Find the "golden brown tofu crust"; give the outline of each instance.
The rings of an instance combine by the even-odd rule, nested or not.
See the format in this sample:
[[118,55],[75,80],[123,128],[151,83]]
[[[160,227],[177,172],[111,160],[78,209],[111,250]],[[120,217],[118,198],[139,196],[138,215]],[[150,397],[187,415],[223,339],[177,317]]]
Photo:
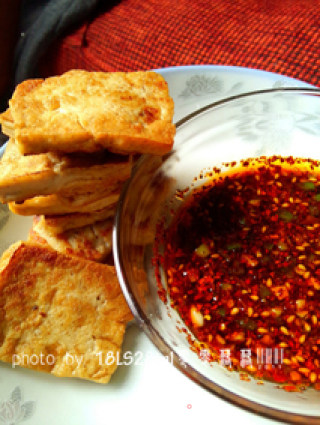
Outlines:
[[[109,358],[116,358],[120,352],[126,324],[132,317],[122,293],[113,267],[60,254],[45,246],[28,242],[18,242],[4,253],[0,262],[0,360],[11,363],[15,358],[25,359],[22,366],[41,371],[47,372],[59,377],[75,377],[92,380],[101,383],[107,383],[117,366],[116,360],[108,365],[100,360],[109,354]],[[39,362],[35,364],[28,363],[26,359],[32,356],[40,359],[41,353],[47,360],[49,355],[53,356],[54,363]],[[82,360],[80,364],[69,361],[76,356]]]
[[68,230],[62,233],[54,235],[46,230],[45,222],[36,215],[33,220],[33,226],[29,233],[29,240],[32,241],[44,243],[59,252],[94,261],[101,262],[105,260],[112,251],[112,234],[113,220],[107,220],[98,222],[79,228]]
[[172,149],[175,127],[172,123],[174,104],[168,92],[167,83],[160,74],[153,72],[90,72],[82,70],[71,70],[62,75],[45,79],[27,80],[18,85],[9,103],[14,123],[14,137],[22,154],[35,154],[49,152],[63,152],[68,153],[77,151],[92,152],[104,149],[119,153],[166,154]]
[[105,190],[97,191],[81,194],[68,193],[63,192],[46,196],[39,196],[20,202],[9,202],[8,204],[9,208],[13,213],[26,216],[31,215],[63,215],[71,213],[83,213],[92,212],[112,206],[119,200],[121,186],[114,192],[110,193],[110,188],[106,188]]
[[0,161],[0,201],[4,203],[13,201],[18,202],[32,197],[49,195],[69,190],[75,195],[90,191],[99,191],[109,187],[111,191],[114,186],[124,182],[131,176],[132,161],[129,156],[115,155],[105,151],[97,154],[87,154],[75,153],[71,155],[62,155],[51,153],[23,156],[14,140],[10,138],[4,154]]
[[73,213],[61,215],[42,215],[40,219],[45,230],[50,234],[54,235],[65,232],[65,231],[90,225],[96,222],[103,221],[109,219],[113,219],[115,214],[116,206],[115,204],[99,210],[91,212],[85,213]]

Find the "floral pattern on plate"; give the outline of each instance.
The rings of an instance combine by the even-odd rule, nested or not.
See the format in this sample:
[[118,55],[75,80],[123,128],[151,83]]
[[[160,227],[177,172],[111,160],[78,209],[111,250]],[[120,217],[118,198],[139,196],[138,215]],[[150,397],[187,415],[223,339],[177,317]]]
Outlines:
[[33,415],[35,407],[35,402],[33,401],[22,402],[21,390],[18,385],[12,392],[9,398],[5,401],[0,401],[0,424],[9,425],[15,425],[20,423],[28,419]]
[[[250,103],[246,101],[246,106],[242,107],[238,115],[239,125],[237,128],[238,134],[243,140],[250,141],[255,141],[262,138],[272,140],[276,143],[284,143],[289,141],[295,129],[299,129],[311,135],[315,135],[319,134],[319,119],[320,111],[313,113],[306,113],[297,109],[296,114],[286,113],[282,105],[283,99],[276,92],[273,97],[268,101],[262,101],[253,99]],[[287,105],[288,108],[296,107],[298,105]],[[268,119],[265,118],[266,112],[268,115]]]
[[[215,76],[210,76],[203,74],[195,74],[188,78],[185,82],[185,87],[178,97],[189,98],[210,95],[214,94],[219,95],[223,95],[223,97],[226,97],[241,93],[243,90],[244,82],[242,81],[235,82],[230,85],[226,85],[226,81],[221,77]],[[280,79],[273,83],[272,88],[279,88],[283,87],[288,86],[288,82]]]
[[[177,395],[175,388],[179,388],[179,400],[190,400],[190,392],[200,408],[204,409],[198,418],[199,422],[214,409],[221,415],[225,415],[226,423],[233,414],[232,406],[225,411],[225,404],[220,404],[220,399],[184,380],[184,376],[179,373],[173,373],[171,364],[164,362],[154,367],[154,362],[145,362],[144,367],[123,367],[107,388],[71,380],[61,380],[51,377],[41,377],[35,372],[24,374],[22,369],[12,370],[0,364],[1,378],[0,387],[8,396],[0,397],[0,425],[30,424],[35,425],[55,424],[82,425],[88,423],[88,417],[91,425],[98,425],[102,423],[100,418],[117,417],[120,423],[129,422],[135,414],[141,418],[141,408],[134,398],[137,394],[144,398],[146,406],[154,410],[154,392],[150,391],[150,386],[159,381],[159,391],[164,391],[164,402],[171,406],[171,394]],[[207,66],[195,66],[161,70],[169,83],[170,93],[175,103],[176,114],[179,119],[208,103],[241,93],[265,88],[302,85],[306,86],[305,83],[272,74],[245,69],[241,70],[231,67]],[[31,224],[27,217],[13,216],[7,207],[0,204],[0,252],[16,240],[26,238]],[[128,350],[134,348],[144,353],[149,351],[155,355],[159,354],[144,334],[137,332],[130,333],[128,328],[127,343]],[[243,420],[247,423],[260,423],[259,418],[247,414]],[[181,409],[176,409],[172,414],[171,422],[181,420]],[[37,401],[24,401],[22,395],[31,391]],[[167,421],[167,409],[160,409],[158,420]],[[21,386],[15,386],[16,378]],[[73,403],[77,399],[77,410]],[[162,383],[161,377],[166,377]],[[168,378],[171,382],[168,388]],[[147,409],[144,414],[149,414]],[[47,415],[41,415],[45,411]],[[211,408],[206,410],[207,405]]]
[[230,94],[233,92],[239,92],[242,87],[243,83],[242,82],[238,82],[234,84],[230,87],[226,89],[224,80],[216,76],[211,77],[204,75],[198,75],[196,74],[186,80],[184,89],[179,96],[185,98],[216,94]]

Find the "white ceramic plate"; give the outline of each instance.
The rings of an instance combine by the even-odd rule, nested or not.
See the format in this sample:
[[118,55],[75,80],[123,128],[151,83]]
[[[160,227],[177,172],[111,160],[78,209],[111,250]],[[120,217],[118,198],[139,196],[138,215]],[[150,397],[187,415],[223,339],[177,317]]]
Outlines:
[[[0,363],[0,424],[15,425],[21,422],[32,425],[98,425],[116,421],[121,424],[136,421],[142,424],[183,422],[187,424],[222,422],[226,424],[269,424],[274,422],[250,413],[228,403],[198,386],[174,368],[170,363],[170,359],[164,359],[138,327],[133,324],[128,327],[124,343],[123,352],[131,365],[121,364],[108,385],[101,385],[75,379],[63,379]],[[227,97],[260,89],[275,87],[307,87],[306,83],[270,73],[243,68],[211,66],[190,66],[158,70],[168,81],[170,93],[175,103],[175,121],[205,105]],[[31,226],[31,218],[20,217],[9,213],[7,207],[0,204],[0,253],[18,239],[25,239]]]

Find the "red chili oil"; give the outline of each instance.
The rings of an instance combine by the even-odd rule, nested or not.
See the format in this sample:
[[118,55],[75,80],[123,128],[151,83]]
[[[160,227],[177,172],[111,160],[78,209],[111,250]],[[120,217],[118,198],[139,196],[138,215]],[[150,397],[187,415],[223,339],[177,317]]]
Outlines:
[[[236,168],[234,162],[227,173],[211,173],[211,180],[189,194],[169,226],[163,233],[165,252],[162,261],[167,278],[168,291],[171,305],[177,310],[185,324],[191,331],[199,344],[194,346],[205,348],[210,353],[209,360],[219,360],[217,354],[226,349],[230,350],[231,356],[230,368],[248,372],[258,379],[266,379],[285,384],[284,388],[291,392],[310,385],[320,389],[320,221],[320,170],[318,161],[276,157],[264,158],[244,161]],[[259,352],[266,348],[281,351],[281,362],[264,364],[259,364]],[[243,366],[241,359],[244,350],[250,350],[252,363]]]

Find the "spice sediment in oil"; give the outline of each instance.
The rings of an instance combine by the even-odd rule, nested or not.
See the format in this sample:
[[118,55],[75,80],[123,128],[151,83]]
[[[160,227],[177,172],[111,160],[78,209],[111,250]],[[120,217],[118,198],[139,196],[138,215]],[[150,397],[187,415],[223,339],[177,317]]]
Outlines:
[[[232,165],[232,173],[223,174],[215,173],[211,180],[191,193],[178,212],[170,227],[166,229],[164,267],[166,272],[171,305],[176,309],[197,340],[212,353],[212,359],[216,358],[215,353],[227,348],[231,351],[233,369],[240,370],[240,354],[246,349],[252,352],[252,363],[243,368],[256,377],[269,379],[284,384],[289,391],[304,386],[313,385],[320,390],[320,308],[320,167],[316,161],[290,158],[273,157],[242,161],[239,167]],[[268,365],[260,368],[257,361],[257,351],[262,348],[281,349],[283,354],[281,366]]]

